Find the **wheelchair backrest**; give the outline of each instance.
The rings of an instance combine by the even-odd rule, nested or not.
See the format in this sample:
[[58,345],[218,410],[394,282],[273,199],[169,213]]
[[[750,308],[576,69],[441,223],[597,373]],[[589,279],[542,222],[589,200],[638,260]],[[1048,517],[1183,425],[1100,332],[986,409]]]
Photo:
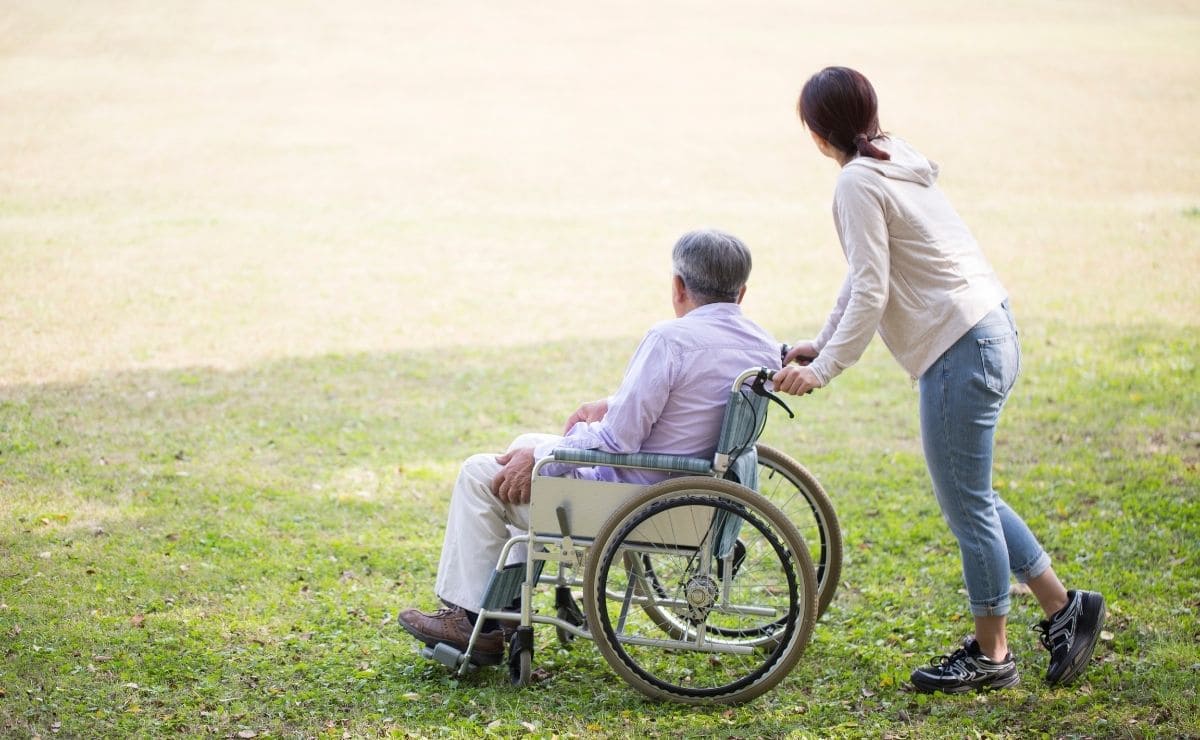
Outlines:
[[732,389],[725,411],[713,463],[714,472],[723,476],[745,452],[753,450],[766,422],[769,398],[764,392],[760,392],[761,385],[752,374],[748,379],[743,373],[745,380]]

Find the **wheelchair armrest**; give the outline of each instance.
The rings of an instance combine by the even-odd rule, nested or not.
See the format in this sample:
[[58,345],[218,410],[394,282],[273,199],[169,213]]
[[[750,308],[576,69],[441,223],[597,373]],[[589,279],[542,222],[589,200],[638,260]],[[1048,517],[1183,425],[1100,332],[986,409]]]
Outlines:
[[616,454],[590,449],[558,448],[553,451],[553,459],[558,462],[626,468],[646,469],[670,472],[709,475],[713,473],[712,460],[687,456],[651,453]]

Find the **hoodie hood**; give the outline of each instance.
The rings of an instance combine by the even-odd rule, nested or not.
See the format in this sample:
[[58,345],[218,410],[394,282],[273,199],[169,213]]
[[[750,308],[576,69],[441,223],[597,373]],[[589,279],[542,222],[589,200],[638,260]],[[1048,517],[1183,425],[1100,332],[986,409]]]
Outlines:
[[891,160],[881,160],[864,156],[857,156],[846,164],[846,168],[855,167],[863,167],[877,172],[887,178],[915,183],[928,187],[935,183],[939,171],[937,164],[929,160],[901,139],[889,136],[872,142],[877,146],[891,155]]

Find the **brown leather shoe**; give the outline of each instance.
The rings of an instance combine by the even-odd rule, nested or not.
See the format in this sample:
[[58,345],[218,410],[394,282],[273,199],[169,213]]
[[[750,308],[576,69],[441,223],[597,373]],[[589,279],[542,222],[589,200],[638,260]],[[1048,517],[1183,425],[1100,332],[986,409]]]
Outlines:
[[[473,628],[465,610],[460,607],[440,609],[432,614],[427,614],[413,608],[405,609],[399,612],[397,620],[401,627],[414,637],[430,647],[440,643],[446,643],[465,653]],[[479,633],[470,657],[471,662],[481,665],[495,665],[502,662],[505,652],[505,640],[501,628]]]

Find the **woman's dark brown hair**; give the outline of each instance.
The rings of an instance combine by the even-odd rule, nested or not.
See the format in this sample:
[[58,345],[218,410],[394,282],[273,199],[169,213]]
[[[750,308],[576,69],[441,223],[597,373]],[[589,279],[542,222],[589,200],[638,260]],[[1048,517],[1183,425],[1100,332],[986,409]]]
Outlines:
[[798,112],[805,126],[839,150],[850,156],[857,154],[885,160],[890,159],[890,155],[873,144],[872,140],[882,137],[878,117],[876,92],[867,78],[857,71],[844,67],[828,67],[813,75],[804,85],[798,103]]

